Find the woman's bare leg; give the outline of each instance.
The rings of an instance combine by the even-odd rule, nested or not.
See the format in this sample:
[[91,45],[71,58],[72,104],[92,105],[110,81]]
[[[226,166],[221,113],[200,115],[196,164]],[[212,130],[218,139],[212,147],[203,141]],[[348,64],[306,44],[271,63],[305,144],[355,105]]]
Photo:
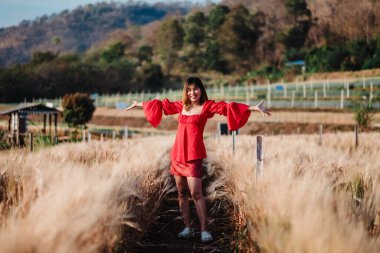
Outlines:
[[175,180],[178,191],[178,198],[180,210],[181,213],[186,227],[190,227],[190,213],[189,209],[188,190],[189,190],[188,185],[186,178],[182,176],[174,175]]
[[207,215],[206,206],[202,191],[202,179],[200,178],[191,177],[187,177],[187,181],[189,189],[196,206],[197,212],[199,218],[201,229],[201,231],[207,231]]

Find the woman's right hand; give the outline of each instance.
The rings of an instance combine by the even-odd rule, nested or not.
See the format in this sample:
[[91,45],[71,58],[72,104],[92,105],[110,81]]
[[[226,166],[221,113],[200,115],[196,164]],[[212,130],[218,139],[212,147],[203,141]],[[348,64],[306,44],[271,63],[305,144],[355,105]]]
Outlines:
[[133,101],[133,102],[130,106],[123,110],[128,111],[134,108],[139,106],[142,107],[142,103],[140,103],[137,101]]

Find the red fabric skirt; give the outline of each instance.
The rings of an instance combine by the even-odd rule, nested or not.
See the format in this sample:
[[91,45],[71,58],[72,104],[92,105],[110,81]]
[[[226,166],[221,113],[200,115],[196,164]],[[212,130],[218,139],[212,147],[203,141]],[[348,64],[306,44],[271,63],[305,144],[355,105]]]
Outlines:
[[173,175],[183,176],[187,177],[191,177],[202,178],[202,159],[199,159],[190,161],[184,163],[172,160],[171,163],[170,173]]

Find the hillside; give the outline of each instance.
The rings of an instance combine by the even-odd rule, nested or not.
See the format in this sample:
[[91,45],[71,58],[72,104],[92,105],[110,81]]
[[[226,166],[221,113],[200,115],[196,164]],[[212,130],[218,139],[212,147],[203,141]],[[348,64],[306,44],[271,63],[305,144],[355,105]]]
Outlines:
[[165,4],[161,3],[153,4],[148,4],[141,2],[130,1],[124,4],[114,2],[110,3],[103,2],[81,6],[71,11],[65,10],[57,14],[47,15],[42,16],[30,21],[22,21],[19,25],[0,29],[0,66],[8,66],[15,63],[24,63],[30,60],[33,51],[73,52],[84,52],[94,44],[108,38],[108,34],[119,29],[124,29],[131,25],[142,25],[162,18],[171,13],[185,13],[192,7],[188,4],[179,4],[175,3]]

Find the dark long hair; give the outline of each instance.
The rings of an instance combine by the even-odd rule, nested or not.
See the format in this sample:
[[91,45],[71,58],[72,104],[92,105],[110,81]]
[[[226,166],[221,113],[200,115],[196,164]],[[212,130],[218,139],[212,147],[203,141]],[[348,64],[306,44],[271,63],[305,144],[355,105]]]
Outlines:
[[183,88],[183,92],[182,99],[183,105],[186,111],[188,111],[191,104],[191,101],[188,99],[187,94],[187,89],[189,85],[193,85],[201,90],[201,94],[199,103],[202,104],[207,100],[208,100],[208,97],[204,86],[202,82],[199,78],[195,77],[189,77],[184,84]]

